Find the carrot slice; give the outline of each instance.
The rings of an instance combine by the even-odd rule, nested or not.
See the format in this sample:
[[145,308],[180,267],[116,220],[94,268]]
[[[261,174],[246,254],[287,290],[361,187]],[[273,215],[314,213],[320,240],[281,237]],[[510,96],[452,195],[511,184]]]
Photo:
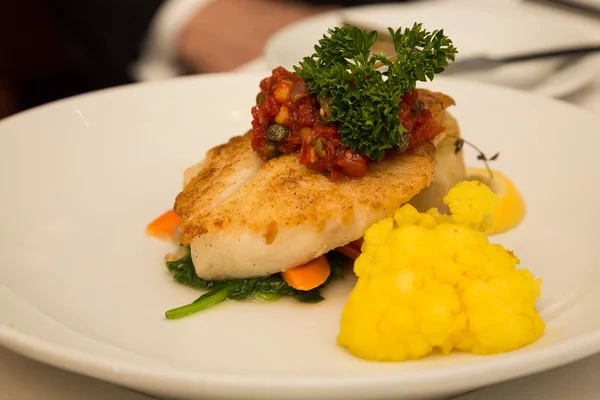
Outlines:
[[326,256],[321,256],[305,264],[282,272],[282,276],[286,283],[295,289],[305,291],[313,289],[324,283],[330,275],[330,266]]
[[172,210],[167,211],[147,225],[146,232],[151,236],[163,239],[172,239],[174,231],[181,223],[181,219],[177,213]]

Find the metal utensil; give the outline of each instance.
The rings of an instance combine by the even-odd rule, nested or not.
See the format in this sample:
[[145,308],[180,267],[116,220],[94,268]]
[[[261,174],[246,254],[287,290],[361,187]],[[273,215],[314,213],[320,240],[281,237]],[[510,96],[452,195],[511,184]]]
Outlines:
[[546,6],[553,7],[559,10],[576,13],[587,17],[600,18],[600,5],[589,5],[585,2],[579,2],[571,0],[523,0],[524,2],[535,3]]
[[[487,70],[499,67],[506,64],[558,57],[569,57],[576,58],[597,52],[600,52],[600,42],[599,44],[553,49],[512,55],[501,57],[492,57],[484,55],[461,59],[459,54],[456,62],[451,62],[445,72],[446,75]],[[391,36],[388,31],[381,31],[368,26],[347,20],[343,20],[342,23],[359,27],[363,29],[374,31],[378,31],[378,37],[377,41],[373,47],[372,51],[382,51],[387,54],[394,55],[394,47]]]
[[450,64],[444,73],[447,74],[471,72],[492,69],[506,64],[551,58],[572,56],[573,57],[579,57],[593,53],[600,52],[600,44],[596,45],[592,45],[576,47],[572,47],[519,54],[502,57],[497,57],[482,56],[467,58],[463,60],[458,60]]

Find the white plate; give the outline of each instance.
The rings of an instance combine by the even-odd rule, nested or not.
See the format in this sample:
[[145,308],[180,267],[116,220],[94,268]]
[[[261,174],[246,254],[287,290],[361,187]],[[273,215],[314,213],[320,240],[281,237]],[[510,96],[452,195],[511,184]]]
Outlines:
[[[564,364],[600,351],[600,315],[596,312],[600,294],[596,289],[600,276],[597,247],[600,221],[595,209],[599,199],[594,157],[600,143],[598,118],[563,103],[502,88],[440,79],[428,86],[452,95],[459,104],[453,110],[467,138],[489,152],[501,152],[495,166],[516,181],[530,208],[521,227],[497,239],[520,255],[522,264],[544,279],[543,296],[538,304],[548,324],[544,338],[517,352],[493,356],[454,354],[404,363],[370,363],[353,357],[335,344],[340,312],[352,284],[352,278],[333,285],[325,292],[326,302],[306,306],[288,298],[272,304],[227,303],[182,320],[165,321],[164,311],[197,298],[198,292],[175,283],[162,264],[162,256],[172,247],[144,236],[145,224],[171,205],[180,188],[183,169],[201,159],[208,148],[246,131],[250,123],[250,111],[262,74],[193,77],[113,89],[60,101],[0,121],[0,184],[2,188],[0,238],[0,343],[22,354],[50,364],[161,396],[224,398],[412,399],[449,395]],[[475,154],[466,149],[469,165],[476,165]]]
[[[331,12],[297,22],[284,28],[271,37],[265,48],[265,55],[270,69],[280,65],[290,68],[314,52],[314,45],[328,29],[349,21],[387,32],[387,27],[412,26],[414,22],[422,22],[427,30],[442,29],[452,39],[459,52],[458,59],[487,54],[491,56],[503,56],[557,48],[600,43],[600,27],[594,29],[567,16],[539,9],[539,5],[518,5],[504,1],[480,2],[461,0],[443,0],[403,4],[390,4],[355,7],[339,12]],[[555,97],[561,97],[580,89],[592,80],[600,67],[600,59],[596,58],[591,63],[587,57],[568,64],[561,58],[531,61],[503,66],[493,70],[461,74],[460,78],[503,85],[541,93]]]

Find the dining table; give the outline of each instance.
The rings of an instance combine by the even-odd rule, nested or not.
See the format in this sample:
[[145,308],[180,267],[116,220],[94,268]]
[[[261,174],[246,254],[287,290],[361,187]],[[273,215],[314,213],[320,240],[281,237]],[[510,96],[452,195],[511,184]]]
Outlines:
[[[88,377],[56,368],[24,357],[13,352],[9,349],[0,347],[0,399],[15,400],[41,399],[48,400],[82,399],[91,400],[109,399],[128,400],[147,400],[155,397]],[[452,398],[454,400],[533,399],[556,400],[572,399],[583,400],[594,400],[600,398],[600,353],[576,362],[546,371],[481,388]],[[596,78],[582,89],[557,100],[566,102],[600,116],[600,58],[598,56]],[[238,72],[269,72],[268,61],[262,56],[236,70]],[[585,23],[590,23],[590,18],[581,16]],[[600,16],[596,21],[600,29]],[[570,136],[578,132],[569,132]]]

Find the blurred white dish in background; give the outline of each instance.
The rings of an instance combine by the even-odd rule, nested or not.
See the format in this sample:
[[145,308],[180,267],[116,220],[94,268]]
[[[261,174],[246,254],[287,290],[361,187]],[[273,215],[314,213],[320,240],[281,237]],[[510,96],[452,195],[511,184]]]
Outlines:
[[[312,54],[314,44],[330,27],[338,26],[347,21],[375,29],[387,31],[387,27],[411,26],[415,22],[422,22],[427,30],[442,29],[452,39],[459,52],[458,57],[468,58],[480,55],[503,56],[568,47],[600,43],[600,32],[593,32],[569,19],[562,20],[555,15],[540,13],[533,7],[515,8],[514,4],[500,2],[475,5],[471,2],[447,1],[383,5],[348,8],[341,12],[333,12],[300,21],[285,28],[274,35],[266,45],[265,52],[268,67],[273,68],[280,65],[290,69],[305,56]],[[550,96],[561,97],[580,89],[592,80],[599,68],[598,63],[589,61],[589,56],[565,65],[565,58],[539,60],[510,64],[492,70],[454,75],[459,78],[491,83],[539,92]],[[554,74],[559,74],[559,79],[551,79]]]

